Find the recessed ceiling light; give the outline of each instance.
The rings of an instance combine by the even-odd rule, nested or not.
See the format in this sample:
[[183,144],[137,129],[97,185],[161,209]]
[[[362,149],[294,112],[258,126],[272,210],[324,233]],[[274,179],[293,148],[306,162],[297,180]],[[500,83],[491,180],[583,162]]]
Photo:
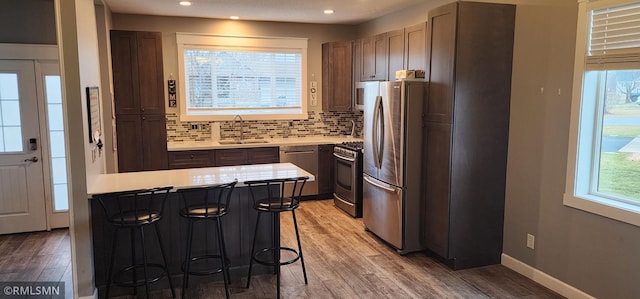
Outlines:
[[181,1],[178,3],[182,6],[191,6],[192,3],[189,1]]
[[238,16],[230,16],[230,19],[237,20],[241,18]]
[[334,10],[328,9],[326,10],[324,10],[324,14],[333,14],[334,12]]

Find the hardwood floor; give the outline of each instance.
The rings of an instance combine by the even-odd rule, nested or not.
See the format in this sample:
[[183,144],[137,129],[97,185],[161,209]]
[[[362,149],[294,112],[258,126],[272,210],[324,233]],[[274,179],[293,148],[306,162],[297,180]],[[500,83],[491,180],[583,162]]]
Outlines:
[[[355,219],[335,208],[331,200],[304,201],[297,214],[309,284],[304,284],[300,263],[283,266],[281,290],[284,298],[562,298],[561,296],[501,265],[497,265],[458,271],[453,271],[424,253],[417,253],[401,256],[373,235],[365,231],[361,219]],[[0,281],[39,281],[54,280],[65,281],[68,290],[71,286],[71,278],[68,233],[67,229],[48,232],[0,236]],[[259,275],[252,278],[250,289],[245,289],[246,278],[232,280],[231,297],[236,298],[275,298],[275,275]],[[224,288],[220,280],[197,285],[191,285],[185,297],[192,298],[224,298]],[[282,242],[284,246],[296,247],[295,239],[290,212],[282,215]],[[169,289],[151,293],[153,298],[171,298]],[[181,291],[178,287],[176,296],[182,296]],[[219,280],[217,276],[211,280]]]
[[57,229],[50,232],[22,233],[20,234],[0,235],[0,282],[64,282],[65,290],[65,298],[73,298],[72,283],[70,243],[68,229]]
[[[305,201],[296,212],[302,243],[309,284],[304,284],[300,262],[282,267],[281,290],[284,298],[564,298],[550,290],[501,265],[497,265],[466,270],[454,271],[424,253],[417,253],[401,256],[373,235],[365,231],[361,219],[355,219],[335,208],[331,200]],[[275,275],[259,275],[251,279],[251,288],[245,289],[246,278],[236,279],[232,282],[231,297],[236,298],[275,298]],[[224,288],[221,282],[213,282],[190,287],[187,293],[189,298],[224,298]],[[295,236],[290,213],[284,213],[281,218],[282,224],[282,245],[296,248]],[[159,297],[170,297],[170,292],[166,291],[154,294]]]

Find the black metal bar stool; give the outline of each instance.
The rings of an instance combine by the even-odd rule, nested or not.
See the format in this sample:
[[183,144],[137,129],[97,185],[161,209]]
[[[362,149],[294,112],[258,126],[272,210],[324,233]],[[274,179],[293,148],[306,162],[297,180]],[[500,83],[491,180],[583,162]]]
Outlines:
[[[305,184],[309,177],[296,177],[298,178],[248,181],[244,183],[250,187],[251,196],[254,202],[254,209],[258,211],[251,253],[251,257],[246,287],[249,288],[253,263],[254,261],[260,264],[274,267],[275,274],[277,275],[277,298],[280,298],[280,266],[291,264],[299,260],[301,261],[305,284],[308,284],[305,266],[297,224],[295,210],[299,207],[302,191]],[[272,229],[274,238],[272,247],[268,248],[264,248],[257,252],[255,250],[256,241],[260,218],[263,213],[270,213],[273,218],[273,225]],[[280,213],[291,211],[298,245],[298,250],[288,247],[281,247],[280,240]],[[281,261],[281,250],[293,253],[294,257],[286,261]],[[267,197],[258,197],[260,190],[266,190]]]
[[[185,297],[186,289],[188,288],[189,276],[194,275],[202,276],[222,273],[224,282],[226,297],[230,297],[229,288],[230,281],[229,268],[229,261],[227,257],[221,218],[229,212],[230,199],[237,181],[229,183],[200,187],[180,189],[177,191],[183,199],[184,203],[184,207],[180,212],[180,216],[188,220],[187,246],[185,258],[183,265],[183,289],[182,296]],[[204,255],[192,256],[193,231],[194,223],[202,220],[210,220],[215,221],[216,225],[218,246],[218,254],[209,254],[207,245]],[[192,269],[190,264],[202,261],[207,262],[211,260],[220,260],[220,266],[216,266],[212,268],[207,263],[205,269]]]
[[[115,229],[113,235],[111,253],[109,265],[107,287],[105,297],[108,298],[112,283],[124,287],[134,287],[134,294],[137,294],[137,287],[144,285],[147,299],[149,296],[149,284],[156,282],[166,275],[174,298],[175,294],[171,278],[167,266],[167,261],[161,235],[157,224],[162,218],[165,202],[169,191],[174,187],[168,186],[156,188],[97,195],[97,199],[104,210],[107,220]],[[114,260],[118,241],[117,234],[122,229],[130,230],[131,246],[131,264],[113,273]],[[149,262],[145,239],[144,228],[153,225],[159,243],[163,264]],[[136,230],[139,234],[140,248],[142,255],[142,262],[136,261]],[[138,279],[138,272],[142,269],[143,277]],[[131,279],[127,279],[130,273]]]

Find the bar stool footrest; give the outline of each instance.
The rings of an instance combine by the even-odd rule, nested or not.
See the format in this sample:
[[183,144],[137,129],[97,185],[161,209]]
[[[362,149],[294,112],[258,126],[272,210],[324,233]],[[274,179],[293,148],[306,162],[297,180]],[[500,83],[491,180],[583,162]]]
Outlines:
[[[192,275],[203,276],[211,275],[223,272],[223,268],[221,264],[220,267],[207,270],[198,271],[196,270],[190,270],[188,274]],[[201,256],[191,257],[190,263],[195,262],[201,260],[214,259],[221,260],[221,256],[219,255],[203,255]],[[226,257],[225,262],[228,268],[230,264],[230,260]],[[182,267],[182,271],[184,274],[185,270],[185,266],[183,263]]]
[[[271,256],[273,256],[274,248],[265,248],[260,251],[254,254],[253,260],[258,263],[263,265],[272,266],[276,266],[276,265],[273,261],[273,257],[269,260],[263,259],[262,260],[260,256],[266,254],[264,253],[272,252]],[[292,248],[286,247],[282,247],[281,246],[280,251],[286,251],[294,253],[295,255],[292,259],[284,261],[280,261],[280,265],[288,265],[293,263],[300,259],[300,255],[298,251]]]
[[[135,264],[122,269],[115,274],[113,283],[121,287],[137,287],[145,285],[144,274],[144,264]],[[148,283],[152,283],[156,282],[166,275],[167,275],[167,270],[165,266],[160,264],[148,263],[147,268],[148,272],[152,269],[160,269],[161,271],[158,275],[149,278]],[[136,270],[137,272],[135,277],[136,281],[126,281],[118,280],[118,277],[125,277],[124,274],[130,272]]]

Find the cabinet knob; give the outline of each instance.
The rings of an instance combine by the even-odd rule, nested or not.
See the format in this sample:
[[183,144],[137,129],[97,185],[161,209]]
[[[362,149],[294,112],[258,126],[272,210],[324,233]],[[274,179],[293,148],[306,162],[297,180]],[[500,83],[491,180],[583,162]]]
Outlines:
[[146,110],[143,108],[141,108],[141,111],[144,112]]
[[194,155],[190,155],[190,159],[194,159]]
[[142,120],[146,120],[146,117],[142,117]]

